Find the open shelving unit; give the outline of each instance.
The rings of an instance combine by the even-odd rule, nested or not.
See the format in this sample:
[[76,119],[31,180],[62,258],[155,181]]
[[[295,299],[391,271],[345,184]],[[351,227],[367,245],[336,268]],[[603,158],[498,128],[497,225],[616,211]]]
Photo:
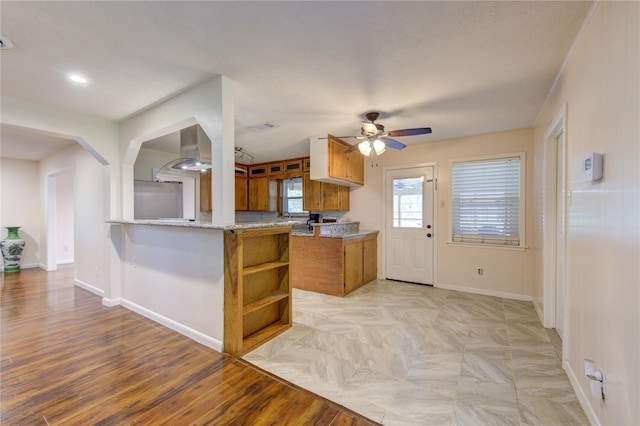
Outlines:
[[235,356],[241,356],[290,327],[292,323],[291,290],[289,279],[290,227],[273,227],[269,228],[239,229],[224,231],[224,274],[224,351]]

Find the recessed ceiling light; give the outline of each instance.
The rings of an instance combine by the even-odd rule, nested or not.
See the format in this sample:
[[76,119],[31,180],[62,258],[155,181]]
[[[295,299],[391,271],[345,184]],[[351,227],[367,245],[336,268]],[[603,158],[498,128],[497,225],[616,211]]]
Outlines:
[[70,76],[69,74],[69,79],[74,82],[81,84],[86,84],[87,82],[86,78],[85,78],[78,74],[71,74]]

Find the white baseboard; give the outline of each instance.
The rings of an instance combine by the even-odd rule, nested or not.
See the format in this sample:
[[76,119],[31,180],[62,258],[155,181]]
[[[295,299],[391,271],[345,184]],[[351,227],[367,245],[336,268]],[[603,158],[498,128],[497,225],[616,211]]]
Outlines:
[[468,287],[442,283],[437,283],[435,286],[439,288],[477,294],[492,296],[509,299],[525,301],[531,301],[534,299],[530,296],[506,292],[483,289],[478,288]]
[[107,299],[103,298],[102,305],[109,306],[114,306],[118,304],[156,322],[190,338],[195,341],[215,350],[222,353],[222,342],[191,328],[134,303],[125,299]]
[[56,261],[57,266],[58,265],[74,263],[74,259],[72,257],[71,259],[59,260]]
[[534,299],[533,302],[534,308],[539,318],[540,322],[544,325],[544,316],[542,310],[539,305]]
[[563,366],[566,372],[570,382],[583,409],[589,420],[591,425],[595,425],[600,426],[601,424],[597,416],[589,399],[580,386],[577,378],[570,364],[567,361],[563,362]]
[[77,279],[74,280],[75,285],[91,292],[99,296],[103,296],[104,294],[104,290]]
[[116,306],[121,304],[121,299],[119,298],[114,299],[110,299],[103,297],[102,300],[102,304],[107,307],[111,307]]

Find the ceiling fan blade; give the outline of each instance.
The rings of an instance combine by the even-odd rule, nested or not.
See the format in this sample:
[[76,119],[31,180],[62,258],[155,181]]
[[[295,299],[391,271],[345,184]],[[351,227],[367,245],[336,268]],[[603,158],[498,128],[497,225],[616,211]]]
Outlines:
[[390,148],[399,150],[403,149],[407,146],[406,145],[396,140],[389,138],[385,138],[384,141],[385,145]]
[[396,137],[401,136],[410,136],[426,134],[431,134],[432,132],[431,128],[427,127],[425,128],[405,129],[401,130],[397,130],[388,132],[390,136]]

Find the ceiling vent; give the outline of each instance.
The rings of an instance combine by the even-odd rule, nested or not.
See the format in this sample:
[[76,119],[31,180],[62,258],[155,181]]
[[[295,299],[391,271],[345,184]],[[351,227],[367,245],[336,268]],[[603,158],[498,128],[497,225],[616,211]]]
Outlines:
[[7,37],[3,34],[0,34],[0,49],[5,50],[14,48],[14,45],[12,41]]
[[277,127],[273,124],[269,123],[261,123],[263,124],[258,124],[251,126],[247,127],[247,129],[248,129],[255,132],[261,132],[272,129],[272,128]]

